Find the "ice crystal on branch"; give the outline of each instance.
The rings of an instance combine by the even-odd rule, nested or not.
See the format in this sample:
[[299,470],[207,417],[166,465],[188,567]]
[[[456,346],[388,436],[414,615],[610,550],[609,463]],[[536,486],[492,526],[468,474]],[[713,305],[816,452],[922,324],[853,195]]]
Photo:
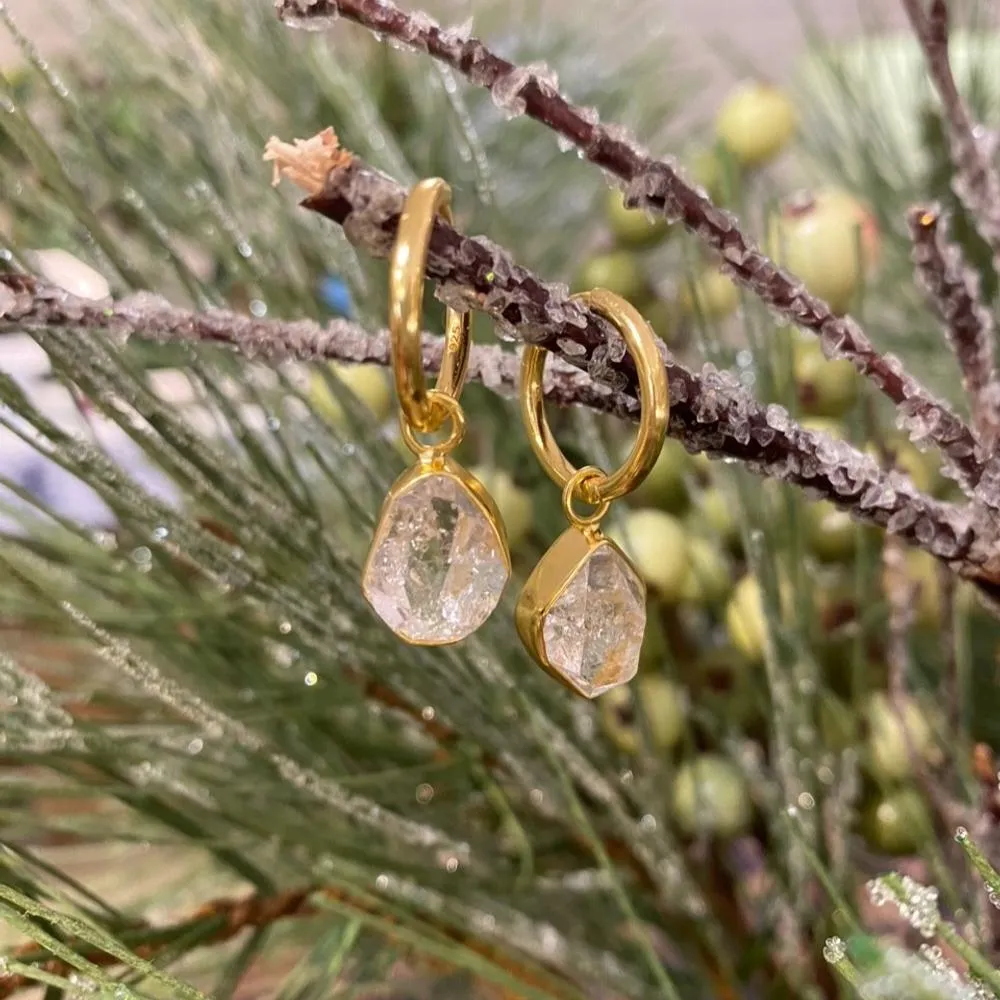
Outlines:
[[[860,519],[899,531],[903,537],[958,567],[985,563],[989,542],[981,550],[969,514],[921,495],[903,475],[884,473],[872,459],[846,446],[838,450],[821,435],[802,429],[770,407],[766,413],[732,374],[723,375],[709,364],[699,376],[672,359],[666,363],[671,395],[670,433],[682,439],[689,448],[739,459],[755,471],[791,482],[850,510]],[[439,219],[435,224],[428,255],[428,274],[436,281],[468,289],[469,301],[493,315],[511,335],[544,346],[613,390],[637,399],[636,372],[628,355],[615,362],[607,347],[615,335],[606,322],[566,299],[564,287],[549,285],[516,263],[505,249],[487,240],[469,239]],[[357,247],[376,257],[388,257],[404,192],[392,179],[372,170],[356,157],[331,170],[322,192],[303,204],[343,225]],[[915,406],[916,417],[949,429],[938,436],[950,442],[955,434],[954,452],[963,452],[962,428],[940,416],[940,408]],[[920,393],[893,360],[877,360],[895,379],[896,390]],[[567,343],[577,344],[579,349],[567,350]]]
[[876,906],[883,906],[890,902],[895,904],[901,917],[926,938],[933,937],[937,931],[940,918],[938,907],[939,892],[936,887],[922,885],[910,876],[886,875],[868,882],[869,897]]
[[[503,78],[502,103],[513,103],[513,111],[534,117],[580,148],[586,158],[623,181],[629,194],[649,212],[682,223],[710,249],[716,252],[726,273],[791,322],[818,335],[835,355],[847,359],[897,405],[907,402],[906,429],[914,416],[949,461],[949,468],[967,493],[975,489],[982,471],[974,435],[958,416],[910,376],[905,376],[874,348],[855,321],[832,314],[830,307],[772,261],[743,233],[736,219],[713,204],[703,192],[688,183],[670,160],[651,158],[620,125],[595,123],[546,83],[539,85],[528,71],[494,55],[480,41],[470,40],[460,56],[438,45],[440,29],[432,25],[417,33],[424,38],[428,52],[483,86],[492,87]],[[376,32],[408,37],[413,33],[412,16],[387,0],[340,0],[340,14]],[[475,46],[477,71],[471,74],[467,48]],[[296,0],[278,0],[278,9],[295,8]]]

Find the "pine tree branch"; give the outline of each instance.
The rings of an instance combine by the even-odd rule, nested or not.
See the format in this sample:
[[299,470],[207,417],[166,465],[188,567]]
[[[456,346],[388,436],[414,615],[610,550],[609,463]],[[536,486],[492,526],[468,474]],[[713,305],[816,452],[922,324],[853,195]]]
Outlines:
[[957,359],[977,429],[984,442],[994,446],[1000,432],[1000,384],[997,379],[994,358],[994,322],[991,314],[981,300],[978,274],[966,264],[961,248],[947,239],[947,220],[941,217],[939,207],[917,207],[910,210],[909,225],[914,248],[913,255],[918,282],[926,292],[932,307],[944,326],[946,337]]
[[[200,907],[196,913],[171,926],[158,928],[143,925],[121,932],[120,938],[137,956],[149,960],[169,948],[174,941],[201,928],[205,931],[199,946],[211,946],[227,942],[247,929],[267,927],[284,918],[310,916],[316,912],[308,903],[316,887],[288,890],[271,896],[254,895],[235,899],[214,900]],[[7,955],[10,959],[63,978],[75,971],[68,963],[48,955],[33,942],[29,942]],[[69,947],[95,965],[108,968],[120,965],[118,958],[82,941],[68,941]],[[0,1000],[4,1000],[23,990],[35,987],[37,983],[27,975],[4,975],[0,970]]]
[[[167,950],[178,940],[200,931],[197,947],[213,947],[228,942],[247,930],[265,928],[285,919],[313,917],[322,912],[320,901],[341,905],[356,913],[378,917],[383,932],[391,941],[393,918],[384,915],[373,897],[336,887],[312,885],[283,891],[270,895],[253,894],[237,898],[220,898],[202,905],[192,914],[171,925],[158,927],[140,923],[119,933],[119,940],[141,959],[152,960]],[[581,994],[575,983],[555,968],[544,967],[533,957],[506,952],[442,923],[432,920],[439,935],[471,950],[491,962],[507,976],[525,985],[544,989],[547,994],[563,1000],[580,1000]],[[11,960],[63,978],[76,971],[68,963],[51,956],[33,942],[28,942],[5,957]],[[71,940],[65,943],[77,954],[103,969],[122,966],[120,960],[85,941]],[[37,987],[37,982],[27,975],[4,974],[0,963],[0,1000],[6,1000],[23,990]],[[443,972],[454,968],[442,960],[428,960]]]
[[927,70],[942,103],[944,123],[948,134],[952,160],[955,170],[953,188],[970,215],[980,235],[993,252],[995,266],[1000,272],[1000,175],[987,152],[984,129],[974,122],[956,84],[949,57],[949,9],[946,0],[932,0],[926,8],[923,0],[901,0],[925,56]]
[[[857,519],[883,528],[928,551],[971,578],[992,575],[994,528],[971,509],[942,503],[920,493],[906,476],[881,469],[873,459],[847,444],[800,427],[781,406],[761,406],[731,374],[707,365],[698,374],[683,367],[661,344],[671,395],[669,433],[693,449],[740,461],[759,474],[788,481],[851,512]],[[482,237],[467,238],[439,218],[431,231],[427,272],[441,298],[458,308],[487,311],[511,337],[540,345],[629,398],[628,415],[635,419],[639,407],[635,365],[616,332],[600,317],[571,301],[566,286],[549,285],[515,262],[507,251]],[[282,167],[297,154],[332,164],[322,189],[305,200],[304,206],[342,224],[350,240],[365,253],[382,258],[389,256],[405,195],[404,188],[338,147],[330,130],[295,147],[272,140],[268,155]]]
[[382,38],[388,38],[426,52],[492,92],[495,102],[513,114],[527,114],[576,146],[586,159],[623,181],[628,205],[681,223],[719,256],[719,263],[732,278],[788,320],[820,337],[829,356],[844,358],[896,404],[903,424],[915,439],[927,437],[946,457],[945,468],[967,492],[975,489],[982,472],[977,439],[964,420],[905,371],[896,357],[879,354],[854,319],[835,315],[827,303],[807,291],[800,281],[775,265],[740,228],[737,218],[715,206],[704,191],[684,179],[675,161],[653,158],[637,145],[623,126],[600,124],[595,110],[575,107],[559,93],[554,75],[541,68],[517,66],[491,52],[482,42],[457,29],[444,29],[424,13],[407,13],[388,0],[275,0],[277,15],[293,25],[314,26],[340,16],[360,24]]

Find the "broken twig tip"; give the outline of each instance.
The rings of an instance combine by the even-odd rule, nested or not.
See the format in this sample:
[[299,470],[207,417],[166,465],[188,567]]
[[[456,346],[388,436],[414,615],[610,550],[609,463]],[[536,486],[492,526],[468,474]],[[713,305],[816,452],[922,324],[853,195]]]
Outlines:
[[346,165],[352,158],[351,154],[340,146],[334,129],[329,127],[309,139],[295,139],[293,144],[272,136],[266,144],[263,159],[274,164],[271,185],[277,187],[283,178],[287,178],[312,197],[322,192],[328,175],[333,169]]

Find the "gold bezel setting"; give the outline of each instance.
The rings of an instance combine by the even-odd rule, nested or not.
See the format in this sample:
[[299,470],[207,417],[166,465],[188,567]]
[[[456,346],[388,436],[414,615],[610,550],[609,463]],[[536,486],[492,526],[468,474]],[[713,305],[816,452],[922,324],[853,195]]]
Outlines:
[[[593,698],[632,679],[638,670],[641,638],[645,623],[645,585],[627,556],[618,545],[595,528],[573,526],[564,531],[535,567],[524,586],[518,601],[515,616],[517,630],[528,651],[550,676],[585,698]],[[639,630],[640,644],[636,644],[634,662],[623,665],[610,661],[603,669],[616,671],[613,676],[603,677],[600,672],[590,681],[586,681],[553,661],[551,653],[546,647],[544,632],[547,617],[591,559],[603,548],[609,548],[621,561],[623,571],[629,573],[641,598],[637,610],[643,617],[642,626]]]
[[[375,613],[400,638],[413,645],[432,646],[451,645],[462,640],[482,625],[496,607],[509,580],[512,567],[504,526],[495,504],[483,485],[467,470],[447,457],[431,453],[404,472],[391,487],[381,507],[375,531],[362,574],[362,592]],[[379,610],[372,578],[381,547],[389,541],[389,534],[393,526],[393,510],[395,505],[427,480],[433,478],[451,480],[471,502],[493,534],[493,548],[502,565],[503,579],[489,608],[460,631],[452,635],[416,636],[406,628],[388,621]],[[460,557],[468,558],[470,553],[460,553]]]

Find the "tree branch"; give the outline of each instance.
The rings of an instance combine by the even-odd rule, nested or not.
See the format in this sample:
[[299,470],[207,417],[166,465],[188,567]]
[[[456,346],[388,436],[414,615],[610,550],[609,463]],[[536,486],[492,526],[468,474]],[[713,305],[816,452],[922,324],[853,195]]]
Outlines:
[[854,319],[835,315],[827,303],[807,291],[798,279],[777,267],[740,228],[737,218],[715,206],[704,191],[688,182],[672,160],[653,158],[640,148],[622,126],[600,124],[595,110],[576,107],[559,94],[555,76],[537,67],[518,67],[491,52],[482,42],[457,29],[444,29],[424,13],[407,13],[388,0],[275,0],[278,15],[292,25],[315,25],[342,15],[378,35],[426,52],[492,92],[495,102],[512,114],[527,114],[575,145],[587,159],[624,182],[627,205],[680,222],[719,256],[719,262],[728,274],[788,320],[820,337],[829,356],[847,359],[898,406],[901,422],[915,440],[930,439],[946,458],[945,469],[970,494],[979,481],[983,469],[975,434],[953,411],[905,371],[896,357],[878,353]]
[[[881,469],[873,459],[845,443],[802,428],[779,406],[762,407],[731,374],[706,365],[698,375],[677,362],[661,344],[671,394],[670,433],[692,449],[736,459],[762,475],[786,480],[851,512],[858,519],[884,528],[976,579],[992,575],[993,528],[971,510],[939,502],[919,492],[907,477]],[[565,286],[548,285],[515,262],[507,251],[482,237],[467,238],[439,218],[432,228],[426,273],[439,287],[439,296],[460,310],[475,309],[490,313],[509,336],[539,344],[632,400],[627,413],[634,419],[639,408],[635,365],[619,336],[601,317],[572,301]],[[301,157],[331,163],[323,188],[302,204],[343,225],[350,240],[366,253],[383,258],[389,255],[406,192],[394,181],[341,150],[330,131],[294,146],[271,140],[267,154],[281,169]]]
[[[391,364],[388,331],[370,333],[354,322],[338,318],[324,325],[311,321],[288,321],[255,318],[227,310],[214,309],[198,312],[174,306],[160,296],[142,292],[117,301],[96,302],[77,298],[33,276],[21,274],[0,274],[0,330],[30,330],[63,327],[105,331],[121,340],[135,338],[158,343],[212,344],[234,348],[249,359],[275,364],[289,361]],[[585,373],[557,358],[545,368],[545,396],[556,406],[580,405],[627,419],[637,418],[636,401],[595,382]],[[474,345],[470,351],[469,377],[502,396],[516,396],[521,362],[516,352],[492,345]],[[440,368],[444,338],[423,334],[422,345],[425,370],[435,374]]]
[[[763,475],[784,478],[851,511],[860,520],[886,528],[974,578],[988,572],[990,540],[968,512],[923,495],[900,473],[883,471],[873,459],[843,443],[797,426],[780,407],[763,408],[729,375],[707,365],[699,375],[666,356],[671,395],[670,433],[692,450],[738,459]],[[437,225],[432,233],[430,272],[450,282],[452,293],[466,305],[469,300],[506,324],[523,319],[519,332],[534,330],[537,340],[564,355],[552,359],[546,370],[546,396],[558,406],[581,405],[634,421],[638,416],[635,371],[616,334],[602,319],[570,303],[565,289],[546,285],[515,264],[502,249]],[[0,330],[63,327],[106,331],[117,338],[226,345],[250,358],[276,363],[291,360],[390,363],[387,333],[370,334],[347,320],[320,323],[253,318],[224,310],[192,311],[176,307],[157,296],[143,293],[115,302],[81,300],[25,274],[0,274]],[[393,182],[348,159],[343,176],[331,178],[330,193],[346,181],[370,192],[372,183],[382,192],[381,210],[389,213],[372,229],[371,211],[352,213],[345,200],[341,220],[352,214],[351,232],[369,230],[368,250],[374,239],[383,257],[390,247],[404,192]],[[470,376],[500,394],[514,395],[518,384],[518,355],[497,346],[475,345],[471,351]],[[424,335],[424,359],[429,372],[439,369],[442,339]],[[597,383],[578,364],[622,387],[622,391]],[[312,206],[330,208],[332,195]],[[464,271],[453,266],[456,257],[464,259]],[[446,246],[444,260],[438,247],[444,239]],[[486,290],[482,296],[474,289],[476,282]]]
[[938,207],[916,207],[911,209],[908,222],[914,247],[913,256],[919,284],[923,287],[936,314],[944,325],[946,337],[957,359],[978,431],[984,442],[993,447],[1000,433],[1000,390],[994,365],[994,324],[992,316],[980,298],[978,273],[966,265],[961,248],[947,240],[947,221],[942,218]]
[[949,59],[949,12],[946,0],[932,0],[926,10],[922,0],[901,0],[925,56],[928,73],[941,99],[955,173],[953,188],[972,218],[978,232],[993,252],[995,266],[1000,272],[1000,175],[990,159],[983,129],[974,123],[957,86]]

